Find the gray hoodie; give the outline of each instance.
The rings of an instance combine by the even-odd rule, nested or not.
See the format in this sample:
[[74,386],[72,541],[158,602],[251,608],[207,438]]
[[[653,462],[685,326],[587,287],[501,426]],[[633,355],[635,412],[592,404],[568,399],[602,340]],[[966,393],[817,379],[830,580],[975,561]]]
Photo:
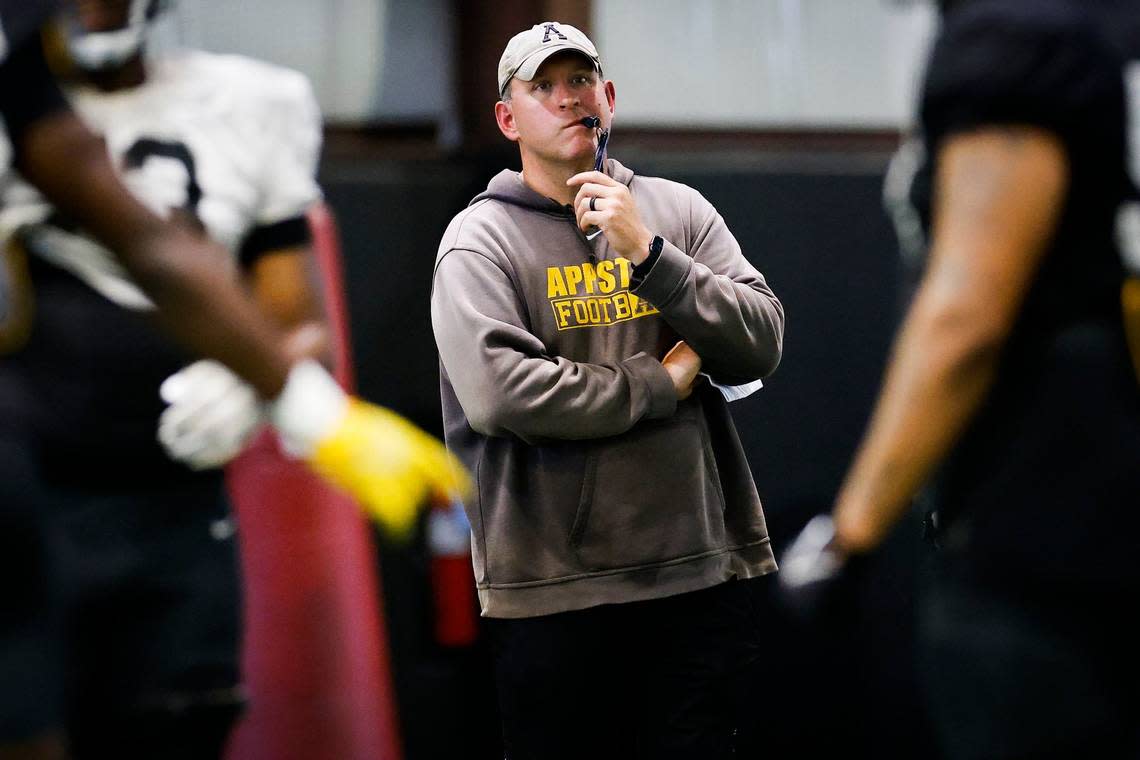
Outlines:
[[721,383],[736,384],[771,374],[781,358],[784,310],[759,272],[749,264],[715,208],[692,188],[660,178],[640,177],[611,159],[606,172],[629,187],[647,227],[666,241],[658,260],[639,282],[631,262],[615,254],[602,234],[589,242],[577,227],[573,211],[529,189],[516,172],[503,171],[449,224],[438,251],[432,291],[432,321],[441,360],[441,391],[447,444],[474,473],[478,492],[465,506],[472,526],[475,574],[484,616],[523,617],[672,595],[776,570],[762,509],[734,424],[722,395],[706,384],[680,403],[660,358],[682,338],[702,357],[703,370]]

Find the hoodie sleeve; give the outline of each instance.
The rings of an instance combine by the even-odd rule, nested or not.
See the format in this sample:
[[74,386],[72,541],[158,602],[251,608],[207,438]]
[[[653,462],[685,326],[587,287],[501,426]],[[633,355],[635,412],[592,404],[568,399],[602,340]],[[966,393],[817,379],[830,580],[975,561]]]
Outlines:
[[705,370],[716,380],[736,384],[771,375],[781,359],[785,310],[762,276],[745,258],[738,243],[715,208],[695,190],[684,188],[688,197],[678,198],[683,213],[688,210],[689,252],[682,251],[673,241],[666,240],[660,255],[634,292],[654,305],[669,325],[701,356]]
[[676,409],[676,395],[669,375],[657,359],[643,352],[619,362],[603,364],[577,363],[548,353],[542,341],[527,330],[523,309],[510,277],[492,259],[469,250],[453,250],[443,255],[435,271],[431,302],[433,329],[441,360],[472,430],[493,436],[515,435],[524,439],[583,439],[605,437],[625,432],[641,419],[670,417]]

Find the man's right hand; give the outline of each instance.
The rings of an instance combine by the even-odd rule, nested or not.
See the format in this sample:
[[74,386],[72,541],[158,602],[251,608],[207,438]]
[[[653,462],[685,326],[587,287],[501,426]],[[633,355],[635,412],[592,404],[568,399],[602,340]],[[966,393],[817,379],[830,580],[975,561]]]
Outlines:
[[700,356],[689,347],[684,341],[680,341],[670,350],[662,360],[662,364],[672,379],[678,400],[683,400],[689,397],[694,389],[697,382],[702,363]]

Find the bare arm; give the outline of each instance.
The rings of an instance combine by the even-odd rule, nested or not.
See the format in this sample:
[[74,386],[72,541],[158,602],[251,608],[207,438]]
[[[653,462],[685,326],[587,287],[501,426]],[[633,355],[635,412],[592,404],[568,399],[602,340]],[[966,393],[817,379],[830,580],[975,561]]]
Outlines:
[[1031,285],[1062,205],[1068,182],[1067,158],[1058,137],[1037,128],[987,128],[949,138],[938,154],[931,259],[927,273],[900,332],[886,374],[885,382],[869,427],[835,504],[836,538],[843,549],[857,553],[875,547],[907,510],[911,499],[954,444],[992,387],[1002,349]]
[[255,303],[224,267],[216,266],[222,251],[188,230],[164,222],[140,205],[118,180],[101,141],[86,129],[73,113],[64,109],[35,122],[24,131],[18,153],[20,170],[60,211],[77,220],[118,257],[139,285],[158,306],[160,323],[177,341],[196,354],[218,359],[244,378],[265,398],[275,397],[282,388],[292,359],[283,347],[282,336],[259,312]]
[[314,358],[329,367],[332,360],[329,330],[315,270],[316,262],[308,246],[297,246],[263,253],[250,265],[246,275],[247,283],[262,313],[270,318],[273,323],[286,333],[286,345],[291,356]]

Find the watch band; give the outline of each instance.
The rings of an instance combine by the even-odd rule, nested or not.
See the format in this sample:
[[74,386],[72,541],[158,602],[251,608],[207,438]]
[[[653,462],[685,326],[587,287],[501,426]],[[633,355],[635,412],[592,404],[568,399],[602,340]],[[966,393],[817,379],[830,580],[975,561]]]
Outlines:
[[649,246],[649,258],[655,258],[660,255],[660,254],[663,249],[664,241],[662,237],[658,235],[653,238]]

